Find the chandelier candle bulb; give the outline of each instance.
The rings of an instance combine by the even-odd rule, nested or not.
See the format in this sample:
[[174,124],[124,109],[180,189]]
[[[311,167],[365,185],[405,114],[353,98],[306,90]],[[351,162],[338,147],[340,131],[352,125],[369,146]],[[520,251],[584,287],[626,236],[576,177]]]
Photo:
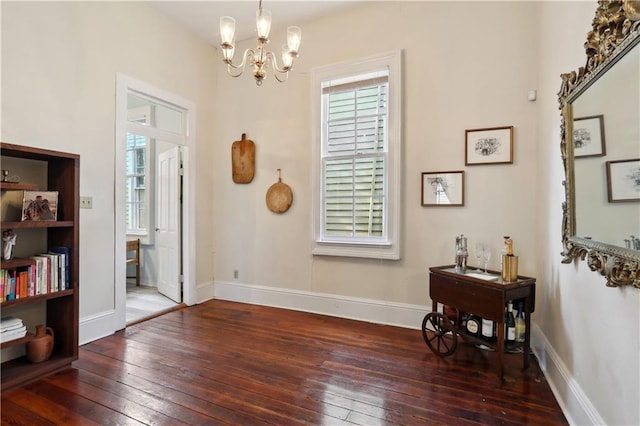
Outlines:
[[291,55],[295,57],[298,53],[301,41],[301,28],[296,26],[289,26],[287,29],[287,38],[288,48]]
[[235,19],[231,17],[227,16],[222,16],[220,19],[220,24],[221,44],[224,49],[233,48],[234,41],[235,27]]
[[282,48],[282,54],[283,68],[285,69],[289,69],[292,67],[293,63],[293,57],[291,53],[290,52],[288,45],[283,45]]
[[266,42],[269,36],[271,25],[271,19],[272,15],[271,11],[260,8],[256,12],[256,28],[259,40]]

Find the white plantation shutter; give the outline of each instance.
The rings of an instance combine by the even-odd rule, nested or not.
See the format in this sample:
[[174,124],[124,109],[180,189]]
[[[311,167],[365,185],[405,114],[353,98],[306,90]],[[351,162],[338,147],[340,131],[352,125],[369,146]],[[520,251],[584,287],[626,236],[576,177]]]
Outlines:
[[401,51],[387,53],[314,69],[311,78],[312,95],[313,185],[313,255],[345,256],[396,260],[400,258],[400,236],[401,128]]
[[127,233],[137,234],[140,233],[146,233],[148,230],[146,180],[147,182],[147,148],[148,150],[147,136],[129,132],[127,132],[126,157],[126,184],[125,191],[126,199],[125,204],[126,216],[126,227]]
[[329,237],[334,236],[356,237],[379,240],[385,236],[385,175],[388,134],[387,129],[388,116],[387,105],[388,83],[386,71],[374,77],[366,76],[362,79],[345,83],[328,82],[323,89],[323,102],[325,111],[324,152],[322,164],[324,187],[324,234]]

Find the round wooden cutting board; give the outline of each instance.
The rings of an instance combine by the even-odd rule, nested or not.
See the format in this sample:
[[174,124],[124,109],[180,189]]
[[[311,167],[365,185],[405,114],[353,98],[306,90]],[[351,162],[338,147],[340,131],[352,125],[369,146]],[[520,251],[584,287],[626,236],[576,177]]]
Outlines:
[[268,190],[266,194],[266,204],[270,211],[280,214],[286,212],[291,206],[293,199],[293,194],[291,188],[287,184],[283,183],[279,176],[278,182],[272,185]]

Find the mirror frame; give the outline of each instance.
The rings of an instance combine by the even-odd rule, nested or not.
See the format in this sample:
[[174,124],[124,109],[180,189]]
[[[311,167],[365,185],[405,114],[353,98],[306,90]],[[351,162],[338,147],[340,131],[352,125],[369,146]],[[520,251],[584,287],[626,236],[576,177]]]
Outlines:
[[601,77],[619,60],[640,42],[640,1],[617,1],[599,0],[591,30],[588,34],[585,46],[587,57],[586,65],[575,71],[561,75],[562,83],[558,98],[562,113],[561,128],[561,151],[565,177],[565,201],[562,205],[563,219],[562,224],[563,264],[586,259],[590,269],[606,277],[606,285],[613,287],[630,285],[640,289],[640,252],[634,250],[616,246],[576,235],[575,189],[574,170],[572,103],[588,88]]

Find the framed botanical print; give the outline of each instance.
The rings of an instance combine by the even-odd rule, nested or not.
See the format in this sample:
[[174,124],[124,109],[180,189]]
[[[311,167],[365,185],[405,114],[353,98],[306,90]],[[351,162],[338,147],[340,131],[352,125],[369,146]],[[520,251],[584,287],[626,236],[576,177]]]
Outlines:
[[450,171],[448,172],[422,172],[422,185],[421,206],[464,206],[464,171]]
[[513,126],[508,126],[504,127],[498,127],[466,130],[465,135],[465,165],[471,165],[494,164],[509,164],[513,163]]
[[573,140],[574,158],[595,157],[606,155],[605,141],[604,120],[604,115],[597,115],[578,118],[574,118],[573,123]]
[[608,198],[608,202],[636,202],[640,201],[640,159],[628,159],[630,160],[606,161],[606,167],[607,176]]

